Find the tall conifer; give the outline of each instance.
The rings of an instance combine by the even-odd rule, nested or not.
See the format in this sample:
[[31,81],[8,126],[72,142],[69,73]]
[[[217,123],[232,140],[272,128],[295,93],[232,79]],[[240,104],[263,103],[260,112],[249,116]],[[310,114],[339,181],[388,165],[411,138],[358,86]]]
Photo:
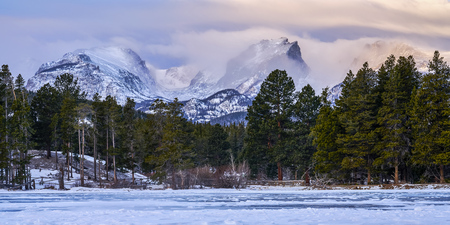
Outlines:
[[414,102],[413,115],[413,127],[415,140],[413,154],[413,161],[418,164],[429,166],[439,166],[440,182],[445,183],[444,166],[450,164],[450,146],[449,135],[450,126],[449,122],[450,114],[450,68],[440,55],[439,51],[435,51],[433,59],[428,64],[429,72],[422,79],[422,83],[415,94],[413,101]]

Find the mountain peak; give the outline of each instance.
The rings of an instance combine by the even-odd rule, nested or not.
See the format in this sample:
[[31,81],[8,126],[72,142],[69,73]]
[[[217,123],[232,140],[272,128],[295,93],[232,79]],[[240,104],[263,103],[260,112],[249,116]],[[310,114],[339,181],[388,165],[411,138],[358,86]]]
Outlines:
[[221,89],[228,88],[239,88],[239,92],[249,94],[250,88],[252,93],[259,91],[259,85],[274,69],[286,70],[289,76],[293,77],[294,81],[298,87],[302,86],[301,81],[309,74],[309,68],[302,58],[301,51],[297,41],[289,42],[287,38],[283,37],[282,38],[269,40],[263,40],[256,44],[252,45],[246,50],[239,55],[228,62],[225,75],[219,80],[218,85]]
[[151,78],[150,73],[144,62],[135,52],[130,49],[114,47],[100,47],[102,48],[81,49],[65,54],[60,59],[42,64],[34,76],[28,80],[27,87],[28,90],[36,91],[41,87],[47,83],[53,84],[57,77],[64,73],[69,73],[74,75],[74,77],[78,78],[78,82],[82,90],[88,93],[87,97],[92,98],[95,93],[99,93],[103,98],[108,95],[115,96],[120,104],[124,104],[127,97],[133,98],[137,102],[150,99],[152,96],[157,96],[154,80]]
[[350,66],[350,69],[356,71],[362,66],[364,62],[368,62],[370,67],[376,70],[380,68],[381,66],[386,60],[388,56],[393,55],[397,58],[401,56],[407,57],[411,55],[414,57],[418,70],[422,72],[426,72],[427,70],[428,60],[432,58],[432,52],[426,53],[406,43],[398,41],[384,41],[380,40],[369,44],[369,43],[365,45],[362,53],[356,57]]

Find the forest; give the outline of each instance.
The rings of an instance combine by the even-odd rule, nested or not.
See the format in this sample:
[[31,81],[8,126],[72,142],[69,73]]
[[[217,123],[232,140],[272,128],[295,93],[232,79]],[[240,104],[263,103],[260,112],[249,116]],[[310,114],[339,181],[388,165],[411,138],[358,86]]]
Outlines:
[[[135,101],[128,98],[124,106],[119,105],[114,97],[95,95],[92,100],[88,100],[77,84],[77,80],[72,74],[61,74],[53,84],[45,84],[35,93],[26,91],[24,80],[20,74],[14,79],[7,65],[3,65],[0,75],[0,182],[8,184],[21,184],[27,182],[31,157],[27,152],[32,149],[42,150],[49,159],[52,152],[57,151],[66,156],[64,162],[58,162],[55,156],[55,163],[68,173],[76,163],[83,169],[84,155],[94,157],[94,180],[117,183],[116,171],[130,170],[133,175],[131,182],[135,183],[134,172],[146,174],[155,181],[169,184],[173,188],[188,188],[192,186],[190,176],[203,177],[201,185],[227,187],[236,187],[246,180],[304,180],[304,184],[321,182],[325,184],[361,184],[446,182],[445,175],[450,159],[450,68],[437,51],[429,62],[427,74],[418,72],[413,56],[396,58],[390,55],[378,70],[372,70],[366,62],[356,73],[349,71],[342,84],[341,96],[332,104],[328,99],[328,87],[318,96],[309,84],[297,92],[293,81],[284,70],[273,70],[263,82],[259,93],[248,108],[246,122],[223,125],[188,121],[184,116],[181,103],[176,98],[169,103],[157,98],[149,108],[150,114],[135,110]],[[80,169],[80,183],[84,185],[84,171]],[[102,166],[113,173],[102,171]]]

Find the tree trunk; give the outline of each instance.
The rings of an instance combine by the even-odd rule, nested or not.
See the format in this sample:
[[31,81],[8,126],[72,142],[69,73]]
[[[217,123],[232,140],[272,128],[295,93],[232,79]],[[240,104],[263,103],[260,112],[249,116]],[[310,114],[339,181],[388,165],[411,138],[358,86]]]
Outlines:
[[172,189],[175,190],[176,189],[175,178],[175,169],[172,165]]
[[115,161],[116,157],[117,156],[113,155],[113,162],[114,176],[114,183],[118,182],[117,181],[116,168],[116,159]]
[[94,143],[94,147],[93,145],[94,151],[94,178],[95,182],[97,179],[97,175],[96,168],[97,160],[96,162],[97,158],[96,145],[96,141],[95,128],[94,130],[94,135],[93,133]]
[[66,157],[67,169],[68,173],[67,171],[67,177],[68,175],[67,179],[70,180],[70,172],[69,174],[70,168],[70,163],[69,148],[69,143],[67,143],[68,150],[67,148],[66,153]]
[[59,185],[59,189],[61,190],[65,189],[64,184],[64,166],[62,165],[59,166],[60,170]]
[[54,145],[55,149],[55,161],[56,169],[58,169],[58,159],[57,148],[56,133],[56,127],[55,125],[54,133],[55,143],[55,147]]
[[79,157],[81,157],[81,146],[80,133],[80,129],[78,129],[78,137],[79,151]]
[[108,171],[109,165],[109,159],[108,161],[109,157],[109,129],[105,130],[107,131],[106,138],[107,143],[106,144],[106,169],[105,167],[106,175],[106,180],[109,180],[109,169]]
[[102,165],[101,160],[101,156],[102,155],[98,154],[98,172],[99,180],[98,178],[100,185],[101,188],[102,177],[101,179],[101,167]]
[[51,142],[47,144],[47,159],[51,158]]
[[82,129],[82,156],[80,160],[81,160],[80,172],[82,173],[80,175],[81,179],[81,186],[84,186],[84,153],[85,143],[84,130],[84,126]]
[[[70,170],[71,178],[73,178],[73,154],[71,151],[70,156]],[[70,143],[69,141],[69,145],[70,147]]]
[[132,182],[134,185],[135,181],[135,175],[134,160],[134,152],[133,145],[133,141],[131,141],[131,145],[132,159],[132,166],[131,164],[132,168]]
[[440,183],[443,184],[445,183],[444,170],[444,165],[440,165]]
[[398,157],[396,157],[395,162],[395,167],[394,180],[394,184],[398,184],[399,177],[398,174]]
[[310,182],[309,171],[309,167],[305,172],[305,184],[306,186],[310,186]]
[[[117,180],[116,167],[116,163],[115,159],[116,157],[115,153],[113,157],[114,173],[114,181],[116,184]],[[113,128],[112,133],[112,142],[114,151],[116,151],[115,148],[115,133]]]
[[366,179],[368,179],[367,183],[368,185],[371,184],[371,172],[369,168],[368,171],[368,178]]
[[281,162],[279,162],[277,163],[278,171],[278,180],[283,180],[283,176],[282,171]]
[[55,147],[55,162],[56,168],[58,171],[58,155],[56,147],[56,144]]

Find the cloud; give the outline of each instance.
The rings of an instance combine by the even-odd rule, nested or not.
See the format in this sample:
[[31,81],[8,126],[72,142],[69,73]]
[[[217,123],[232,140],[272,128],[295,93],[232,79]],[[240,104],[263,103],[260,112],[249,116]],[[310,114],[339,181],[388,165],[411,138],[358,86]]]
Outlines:
[[201,69],[206,69],[222,76],[225,72],[226,61],[236,56],[251,45],[257,43],[263,39],[269,39],[278,38],[286,35],[286,32],[272,29],[262,28],[254,28],[240,31],[226,31],[210,30],[202,32],[188,32],[184,33],[180,32],[173,35],[170,45],[148,45],[145,49],[155,54],[168,55],[174,57],[185,58],[185,63],[194,65]]
[[154,1],[135,0],[127,1],[54,1],[17,0],[0,3],[0,21],[3,33],[0,37],[0,63],[9,63],[11,69],[25,74],[25,78],[29,78],[37,69],[31,69],[23,65],[40,64],[61,57],[64,53],[81,48],[115,45],[132,48],[145,60],[156,67],[164,67],[187,63],[191,63],[201,68],[214,68],[219,75],[224,71],[227,59],[231,58],[252,44],[264,39],[270,39],[285,36],[291,40],[298,40],[306,61],[312,68],[316,68],[324,78],[333,71],[345,71],[344,66],[363,44],[372,40],[402,38],[440,50],[450,50],[450,3],[445,0],[339,0],[201,0],[176,0]]

